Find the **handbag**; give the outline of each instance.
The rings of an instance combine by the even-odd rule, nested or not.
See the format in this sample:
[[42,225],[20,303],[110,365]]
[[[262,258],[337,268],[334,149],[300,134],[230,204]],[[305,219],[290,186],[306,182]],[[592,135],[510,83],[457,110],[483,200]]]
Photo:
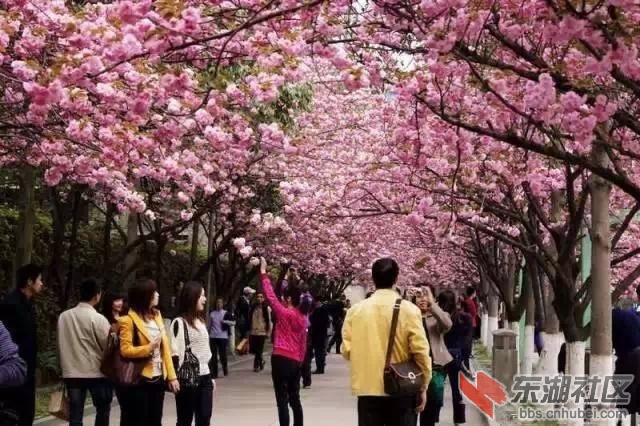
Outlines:
[[[112,333],[110,336],[105,357],[101,365],[101,371],[106,377],[117,385],[122,386],[133,386],[139,383],[143,369],[149,361],[150,357],[140,358],[127,358],[122,355],[120,349],[120,339],[116,333]],[[133,321],[133,335],[132,340],[133,346],[140,346],[137,327]]]
[[383,376],[385,393],[391,396],[406,396],[417,395],[425,385],[425,378],[423,373],[413,359],[401,363],[391,364],[391,355],[396,334],[399,314],[402,299],[398,298],[395,303],[392,318],[390,334],[387,349],[384,371]]
[[238,355],[246,355],[249,351],[249,339],[247,338],[243,338],[236,348]]
[[49,414],[61,420],[65,421],[69,421],[69,403],[66,392],[66,388],[63,386],[61,390],[53,392],[50,396],[49,402],[48,409]]
[[184,329],[185,349],[184,356],[182,364],[177,372],[177,377],[181,387],[188,388],[197,387],[199,383],[200,371],[200,363],[196,356],[192,352],[187,323],[183,318],[182,320]]

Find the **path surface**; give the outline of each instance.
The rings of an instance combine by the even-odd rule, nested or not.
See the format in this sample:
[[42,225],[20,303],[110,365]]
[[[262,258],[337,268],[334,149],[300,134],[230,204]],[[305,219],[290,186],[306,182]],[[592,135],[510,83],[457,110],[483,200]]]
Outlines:
[[[211,425],[220,426],[278,426],[275,402],[268,365],[264,372],[258,374],[251,371],[251,363],[242,362],[232,367],[230,377],[218,379],[214,403],[214,414]],[[328,358],[327,374],[313,377],[314,382],[311,389],[301,391],[305,416],[305,426],[357,426],[356,399],[350,395],[347,363],[339,356],[331,354]],[[174,425],[176,421],[174,398],[171,394],[166,394],[163,425]],[[450,393],[446,390],[445,401],[439,425],[448,426],[453,425],[451,403],[447,398]],[[467,425],[478,426],[484,424],[482,416],[472,407],[467,404]],[[114,406],[111,416],[111,425],[119,425],[119,408]],[[65,425],[65,423],[57,420],[53,420],[42,424],[49,426]],[[93,425],[94,418],[91,414],[85,417],[85,425]]]

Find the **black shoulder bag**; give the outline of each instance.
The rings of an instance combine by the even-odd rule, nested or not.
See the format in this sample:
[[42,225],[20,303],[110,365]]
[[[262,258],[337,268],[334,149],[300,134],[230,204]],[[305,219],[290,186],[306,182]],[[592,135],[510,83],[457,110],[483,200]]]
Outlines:
[[177,372],[177,377],[181,387],[188,388],[193,388],[198,386],[199,382],[200,365],[199,361],[192,351],[191,346],[187,322],[183,319],[181,319],[184,328],[185,348],[184,356],[182,364]]
[[383,379],[384,377],[384,387],[385,393],[391,396],[408,396],[417,395],[425,385],[425,378],[423,373],[413,359],[411,359],[403,363],[391,364],[391,357],[397,329],[398,320],[402,299],[398,298],[395,303],[394,308],[389,339],[387,349],[385,365]]

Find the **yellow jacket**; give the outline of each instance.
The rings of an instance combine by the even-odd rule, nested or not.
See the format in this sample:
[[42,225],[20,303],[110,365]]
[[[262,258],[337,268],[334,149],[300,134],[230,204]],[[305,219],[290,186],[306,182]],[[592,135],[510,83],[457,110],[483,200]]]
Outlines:
[[[350,362],[352,391],[355,396],[385,396],[383,376],[387,346],[395,301],[400,297],[396,291],[390,289],[378,290],[369,298],[355,305],[347,312],[342,331],[342,354]],[[412,358],[422,370],[428,385],[431,377],[431,360],[429,356],[429,345],[422,322],[421,312],[418,307],[407,301],[402,301],[400,309],[397,328],[391,359],[391,363],[405,362]]]
[[[147,331],[144,319],[140,317],[136,312],[129,311],[128,315],[119,318],[120,350],[123,357],[128,358],[142,358],[151,357],[153,352],[150,345],[151,339]],[[158,312],[154,319],[161,331],[161,343],[160,348],[162,361],[163,375],[164,379],[170,381],[176,379],[176,373],[173,365],[170,346],[164,323],[162,316]],[[153,365],[150,358],[149,361],[142,371],[142,376],[150,379],[153,378]],[[140,346],[133,346],[133,338],[134,322],[137,329],[138,340]]]

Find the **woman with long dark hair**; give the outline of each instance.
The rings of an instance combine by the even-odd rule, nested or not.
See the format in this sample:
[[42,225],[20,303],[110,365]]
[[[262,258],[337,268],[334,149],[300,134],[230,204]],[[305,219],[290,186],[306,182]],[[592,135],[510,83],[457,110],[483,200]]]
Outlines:
[[[127,313],[124,294],[117,292],[109,291],[101,298],[101,313],[107,319],[111,326],[110,332],[113,337],[118,336],[119,328],[118,320]],[[125,390],[123,387],[116,384],[114,385],[114,389],[118,403],[121,406],[127,402],[124,401],[125,395]],[[125,426],[127,422],[126,416],[121,414],[120,422],[121,426]]]
[[129,313],[119,319],[120,350],[123,357],[128,358],[146,359],[147,361],[137,385],[126,388],[124,400],[125,404],[121,406],[121,411],[126,418],[125,426],[161,426],[165,390],[167,386],[171,392],[177,392],[179,387],[171,356],[171,350],[163,319],[158,310],[159,295],[157,291],[157,285],[153,280],[143,279],[135,283],[130,287],[128,295]]
[[101,298],[101,312],[107,319],[112,326],[111,331],[116,333],[118,329],[118,321],[121,316],[127,315],[127,310],[124,293],[109,291]]
[[[439,325],[435,327],[440,333],[437,346],[431,341],[435,330],[431,327],[428,327],[429,338],[432,345],[434,367],[432,381],[429,386],[426,407],[420,418],[420,426],[432,426],[439,422],[439,417],[444,397],[444,378],[447,377],[451,388],[453,407],[453,421],[455,425],[465,423],[465,407],[459,387],[459,376],[462,360],[462,348],[464,343],[461,329],[462,313],[458,311],[456,294],[451,289],[445,289],[438,294],[437,304],[431,301],[430,306],[430,312],[431,316],[439,317]],[[469,320],[467,330],[471,331]]]
[[293,426],[303,426],[303,410],[300,398],[300,389],[301,367],[305,357],[307,334],[307,317],[310,307],[308,303],[302,302],[302,292],[297,286],[289,284],[283,293],[284,303],[278,300],[267,272],[267,264],[265,259],[261,258],[260,268],[262,289],[268,303],[273,310],[276,318],[276,333],[273,353],[271,361],[272,369],[272,378],[276,399],[280,426],[290,426],[289,405],[293,412]]
[[185,354],[190,351],[198,362],[198,375],[197,382],[190,385],[181,382],[181,390],[175,394],[177,412],[177,426],[190,426],[194,417],[196,426],[209,426],[212,412],[214,382],[211,376],[209,366],[212,354],[209,344],[209,336],[205,321],[205,310],[206,298],[203,286],[197,282],[187,282],[182,289],[177,303],[178,315],[170,325],[172,354],[177,371],[184,367],[186,359]]

